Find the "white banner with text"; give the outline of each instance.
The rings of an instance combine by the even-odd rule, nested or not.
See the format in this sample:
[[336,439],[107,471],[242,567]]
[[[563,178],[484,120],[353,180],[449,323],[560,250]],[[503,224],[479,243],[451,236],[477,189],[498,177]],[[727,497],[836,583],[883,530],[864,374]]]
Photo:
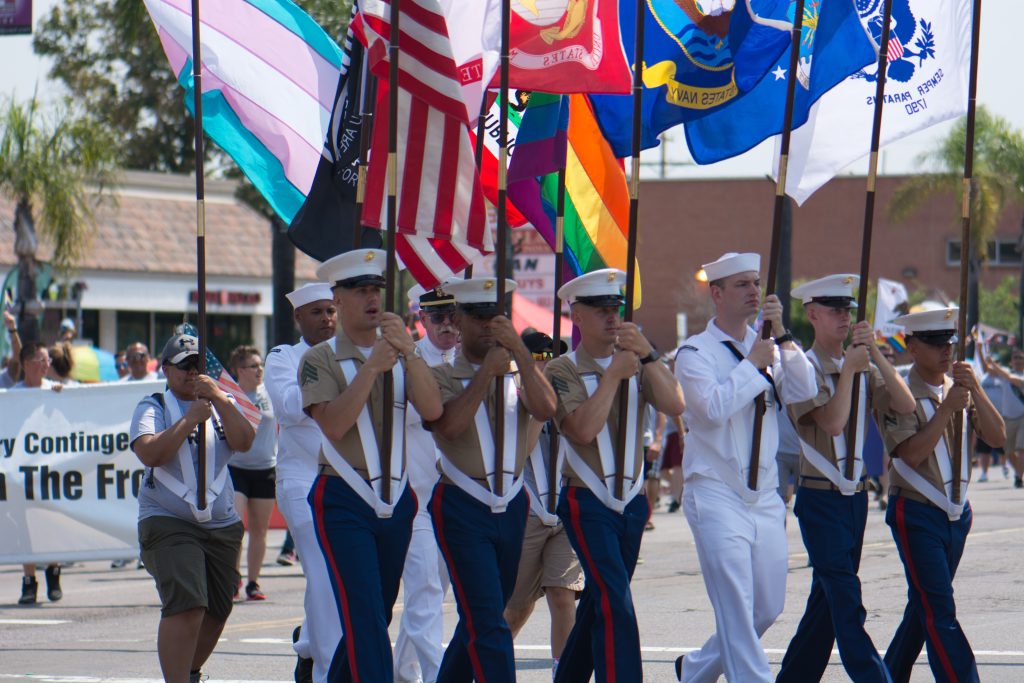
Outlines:
[[40,389],[0,391],[0,540],[0,564],[37,563],[128,558],[137,556],[138,493],[144,482],[145,468],[129,448],[129,425],[136,406],[144,396],[164,390],[164,382],[128,382],[65,387],[62,392]]

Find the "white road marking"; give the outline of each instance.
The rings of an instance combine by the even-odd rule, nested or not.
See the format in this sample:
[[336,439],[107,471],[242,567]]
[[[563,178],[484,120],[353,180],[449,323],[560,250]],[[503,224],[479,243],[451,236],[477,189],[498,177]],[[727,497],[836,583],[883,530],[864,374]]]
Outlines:
[[48,619],[29,619],[7,618],[0,618],[0,625],[56,625],[70,623],[70,620]]

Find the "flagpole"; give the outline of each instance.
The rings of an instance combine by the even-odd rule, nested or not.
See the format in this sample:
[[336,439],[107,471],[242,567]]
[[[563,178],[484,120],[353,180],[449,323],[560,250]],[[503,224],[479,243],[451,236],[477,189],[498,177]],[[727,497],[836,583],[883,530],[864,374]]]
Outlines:
[[[630,193],[626,270],[625,306],[623,320],[632,323],[636,275],[635,270],[638,224],[642,99],[643,84],[642,79],[644,65],[643,61],[645,30],[645,0],[637,0],[635,7],[634,59],[632,92],[633,100],[632,124]],[[619,395],[617,439],[615,457],[614,496],[619,499],[623,497],[625,456],[627,447],[627,424],[629,379],[620,382]]]
[[369,148],[372,133],[376,96],[376,78],[370,73],[365,54],[361,60],[360,93],[360,142],[356,196],[356,216],[353,227],[352,242],[352,250],[359,249],[362,245],[362,236],[363,228],[361,220],[365,198],[365,191]]
[[[386,258],[386,268],[384,298],[385,312],[395,313],[395,294],[397,269],[395,249],[395,240],[397,228],[397,164],[399,69],[400,43],[400,0],[391,0],[390,13],[388,116],[388,165],[387,226],[385,238]],[[382,446],[380,450],[381,476],[381,499],[386,503],[391,503],[391,455],[394,412],[393,374],[390,370],[385,373],[382,392]]]
[[[869,279],[870,254],[873,236],[873,228],[878,160],[888,57],[887,53],[890,37],[892,0],[885,0],[883,12],[882,40],[880,45],[873,115],[873,121],[868,171],[859,277],[857,324],[866,320],[866,313]],[[845,477],[848,481],[853,478],[856,455],[858,425],[860,420],[859,409],[861,382],[859,376],[852,385],[850,417],[847,423]]]
[[[561,337],[561,300],[557,294],[563,283],[564,239],[565,159],[558,170],[555,228],[554,262],[555,272],[553,309],[552,349],[554,358],[560,357]],[[556,512],[558,489],[555,483],[558,475],[558,432],[553,419],[549,423],[549,457],[547,465],[548,495],[545,508],[551,515]]]
[[[766,296],[774,294],[776,286],[777,273],[781,247],[781,231],[784,206],[786,198],[785,191],[793,113],[804,11],[804,0],[797,0],[795,15],[792,31],[791,48],[782,133],[781,135],[779,169],[774,206],[772,232],[766,288]],[[755,398],[755,409],[752,444],[748,478],[748,489],[757,490],[760,461],[760,449],[764,414],[766,409],[764,393]],[[765,319],[762,326],[762,339],[769,339],[771,335],[771,322]]]
[[[485,124],[487,111],[487,92],[485,88],[482,94],[481,106],[477,124],[474,153],[475,163],[479,173],[482,174],[482,166],[484,151],[484,136],[486,132]],[[471,262],[466,268],[464,272],[464,279],[469,279],[473,277],[473,265]]]
[[[499,91],[499,135],[497,215],[496,266],[496,294],[500,312],[511,316],[511,311],[505,306],[507,267],[507,221],[506,208],[507,186],[507,149],[509,66],[510,21],[511,7],[510,0],[502,0],[502,16]],[[505,403],[504,374],[495,378],[494,442],[495,457],[494,474],[494,494],[500,498],[504,493],[504,407]]]
[[[973,0],[971,55],[966,130],[965,160],[962,189],[963,194],[962,205],[960,284],[958,327],[959,335],[957,350],[957,361],[964,362],[966,349],[967,300],[970,246],[971,242],[971,207],[973,196],[973,177],[974,145],[976,121],[976,100],[980,38],[981,0]],[[963,453],[962,448],[964,424],[962,411],[958,411],[954,417],[954,438],[952,460],[952,503],[960,504],[962,496],[962,478],[961,473]]]
[[[191,0],[193,83],[196,208],[197,295],[197,323],[199,347],[199,374],[206,374],[206,274],[205,219],[204,151],[202,101],[202,73],[200,26],[200,0]],[[206,492],[207,488],[206,473],[206,421],[198,424],[197,453],[197,475],[196,508],[204,511],[207,507]]]

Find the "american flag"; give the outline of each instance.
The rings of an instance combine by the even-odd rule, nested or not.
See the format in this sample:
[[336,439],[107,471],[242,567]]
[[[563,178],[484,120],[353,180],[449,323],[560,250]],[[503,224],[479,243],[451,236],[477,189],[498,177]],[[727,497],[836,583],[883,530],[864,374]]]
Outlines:
[[[398,141],[398,203],[396,251],[412,275],[426,288],[435,287],[448,276],[493,250],[493,239],[488,227],[485,201],[467,125],[470,117],[461,96],[461,85],[452,54],[445,21],[437,0],[406,0],[402,4],[402,57],[400,61],[398,129],[403,132]],[[366,0],[353,29],[367,44],[371,68],[380,78],[372,143],[369,169],[362,218],[365,225],[382,228],[387,186],[386,164],[387,152],[388,92],[386,50],[388,44],[390,4],[381,0]]]
[[887,61],[891,62],[900,59],[904,53],[904,48],[898,37],[890,33],[887,50]]
[[[206,353],[206,375],[213,379],[220,389],[234,398],[237,408],[255,430],[263,419],[260,411],[252,402],[211,350],[207,346]],[[189,323],[185,323],[182,327],[183,333],[198,337],[198,329]]]

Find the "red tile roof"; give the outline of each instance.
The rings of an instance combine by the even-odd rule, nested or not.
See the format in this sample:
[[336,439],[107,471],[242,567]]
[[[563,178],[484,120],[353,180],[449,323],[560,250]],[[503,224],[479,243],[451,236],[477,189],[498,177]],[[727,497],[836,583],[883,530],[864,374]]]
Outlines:
[[[88,270],[182,274],[196,272],[196,203],[193,177],[188,176],[131,171],[125,173],[114,195],[116,202],[106,201],[96,211],[96,228],[85,256],[78,265],[79,269]],[[209,275],[271,278],[271,227],[266,219],[234,197],[236,183],[232,181],[206,180],[206,262]],[[4,236],[0,241],[0,267],[15,264],[13,230],[14,202],[8,197],[0,196],[0,223]],[[315,279],[316,261],[297,251],[296,256],[296,279],[301,280]],[[52,251],[42,238],[38,258],[45,260]]]

